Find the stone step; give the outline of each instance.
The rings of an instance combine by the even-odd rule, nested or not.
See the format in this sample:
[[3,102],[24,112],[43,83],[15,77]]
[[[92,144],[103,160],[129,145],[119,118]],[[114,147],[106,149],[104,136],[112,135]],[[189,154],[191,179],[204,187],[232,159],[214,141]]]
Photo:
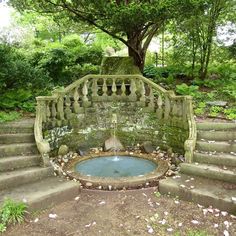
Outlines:
[[180,172],[184,174],[191,175],[193,175],[207,178],[212,179],[223,181],[236,184],[236,168],[232,167],[227,167],[227,169],[225,169],[219,166],[213,165],[204,164],[194,163],[182,163],[180,166]]
[[200,151],[215,152],[223,152],[225,153],[236,152],[236,142],[215,142],[197,141],[196,146],[196,150]]
[[52,176],[53,174],[53,168],[51,167],[41,168],[43,167],[31,167],[29,168],[25,168],[13,171],[4,172],[0,173],[0,190],[11,188],[22,185],[23,184],[35,182],[46,177]]
[[0,126],[0,134],[4,134],[21,133],[33,133],[34,121],[34,119],[25,119],[23,120],[22,120],[14,122],[1,123]]
[[16,134],[1,134],[0,137],[0,144],[5,144],[22,143],[30,143],[35,141],[34,136],[34,134],[32,133],[18,133]]
[[236,132],[236,123],[224,122],[197,122],[197,130],[216,130],[220,131],[224,130],[228,130],[232,131],[233,128]]
[[236,167],[236,155],[232,155],[227,153],[222,153],[208,154],[204,153],[194,152],[193,161],[195,162],[208,164],[219,165],[231,166]]
[[34,143],[21,143],[19,144],[10,144],[0,145],[0,157],[5,157],[12,156],[23,155],[38,154],[38,150],[36,144]]
[[36,166],[40,164],[40,161],[41,157],[37,155],[34,155],[30,156],[16,156],[10,157],[0,158],[0,172],[6,171],[13,170],[26,167],[31,167]]
[[232,140],[236,140],[236,131],[229,131],[231,130],[225,131],[208,131],[210,130],[204,131],[200,130],[199,132],[198,130],[197,139],[200,140],[202,139],[207,140],[223,141]]
[[[176,196],[180,199],[197,203],[207,207],[211,206],[218,209],[232,213],[236,213],[236,202],[231,199],[236,197],[236,188],[232,189],[230,185],[224,182],[198,177],[181,174],[179,178],[173,177],[169,177],[159,182],[159,190],[161,194],[168,194],[172,196]],[[191,177],[193,178],[191,181]]]
[[74,197],[78,196],[80,190],[80,186],[79,182],[69,181],[58,177],[54,177],[45,178],[37,182],[33,183],[25,184],[15,188],[11,189],[7,189],[1,192],[0,193],[0,202],[4,201],[4,199],[8,198],[12,199],[16,201],[21,201],[26,200],[27,205],[29,206],[28,211],[37,210],[42,210],[52,206],[63,202],[68,200],[72,200]]

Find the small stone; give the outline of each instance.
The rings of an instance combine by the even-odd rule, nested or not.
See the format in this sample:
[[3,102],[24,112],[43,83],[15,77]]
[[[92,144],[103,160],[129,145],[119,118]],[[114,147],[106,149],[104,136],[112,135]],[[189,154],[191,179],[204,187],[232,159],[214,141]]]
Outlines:
[[76,199],[74,200],[78,201],[80,197],[78,196],[74,198]]
[[69,149],[67,145],[62,145],[59,147],[58,154],[59,155],[63,156],[66,155],[68,153]]
[[221,213],[223,216],[227,216],[228,214],[229,213],[225,211],[221,211]]
[[225,101],[210,101],[205,103],[208,104],[206,105],[213,106],[226,107],[228,103]]
[[173,230],[173,228],[167,228],[168,233],[169,232],[172,232]]
[[124,148],[120,141],[117,137],[113,136],[111,137],[105,141],[104,148],[105,151],[119,151],[124,150]]
[[143,153],[149,153],[147,154],[153,153],[154,150],[155,152],[155,148],[153,146],[151,141],[145,141],[140,147],[141,151],[145,152]]
[[86,184],[86,187],[91,187],[93,184],[90,182],[86,182],[85,186]]
[[39,220],[39,218],[36,218],[34,221],[36,224]]
[[108,188],[111,192],[112,189],[112,186],[110,185],[109,184]]
[[182,227],[183,223],[179,223],[178,226],[181,227]]
[[229,232],[226,230],[225,229],[223,233],[224,235],[225,236],[229,236]]
[[219,225],[215,223],[213,227],[216,228],[220,227],[219,226]]

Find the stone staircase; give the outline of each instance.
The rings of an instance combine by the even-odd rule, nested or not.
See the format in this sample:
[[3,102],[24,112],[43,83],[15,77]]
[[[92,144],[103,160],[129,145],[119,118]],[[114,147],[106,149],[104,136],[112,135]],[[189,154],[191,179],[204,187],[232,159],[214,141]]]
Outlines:
[[180,166],[180,173],[176,176],[166,178],[159,183],[159,191],[163,194],[169,194],[173,196],[177,196],[181,199],[198,203],[207,206],[211,206],[234,213],[236,215],[236,123],[222,123],[204,122],[202,123],[197,123],[197,143],[195,153],[194,151],[193,163],[182,163]]
[[68,199],[68,200],[79,194],[79,184],[74,182],[59,178],[54,176],[52,167],[44,167],[40,166],[41,162],[41,158],[38,152],[34,139],[33,129],[34,119],[30,119],[17,122],[15,122],[0,124],[0,203],[4,201],[4,199],[9,198],[20,201],[26,201],[30,209],[43,209]]

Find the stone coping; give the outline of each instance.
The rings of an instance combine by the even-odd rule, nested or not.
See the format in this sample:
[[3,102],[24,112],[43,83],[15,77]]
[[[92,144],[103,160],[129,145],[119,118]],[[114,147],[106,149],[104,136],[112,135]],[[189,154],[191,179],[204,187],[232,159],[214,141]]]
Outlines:
[[153,185],[153,183],[158,181],[168,170],[168,162],[159,158],[154,157],[150,154],[140,154],[129,152],[131,153],[124,152],[120,152],[116,153],[117,156],[128,156],[145,159],[149,160],[157,164],[157,168],[155,170],[148,173],[142,176],[121,177],[117,178],[107,177],[103,177],[89,176],[78,173],[75,169],[75,164],[87,160],[107,156],[113,156],[114,154],[113,152],[105,152],[103,153],[95,154],[91,154],[87,156],[78,157],[70,161],[65,167],[65,169],[70,178],[78,180],[84,187],[89,188],[93,188],[105,190],[130,189],[135,188],[139,188]]

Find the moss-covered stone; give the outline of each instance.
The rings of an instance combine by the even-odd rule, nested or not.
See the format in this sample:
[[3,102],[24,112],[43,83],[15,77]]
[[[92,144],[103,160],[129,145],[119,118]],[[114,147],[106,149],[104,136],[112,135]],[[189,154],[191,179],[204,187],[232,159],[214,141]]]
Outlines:
[[102,61],[100,74],[112,75],[110,74],[117,75],[138,74],[142,74],[141,73],[138,67],[134,65],[134,62],[132,57],[104,57]]

